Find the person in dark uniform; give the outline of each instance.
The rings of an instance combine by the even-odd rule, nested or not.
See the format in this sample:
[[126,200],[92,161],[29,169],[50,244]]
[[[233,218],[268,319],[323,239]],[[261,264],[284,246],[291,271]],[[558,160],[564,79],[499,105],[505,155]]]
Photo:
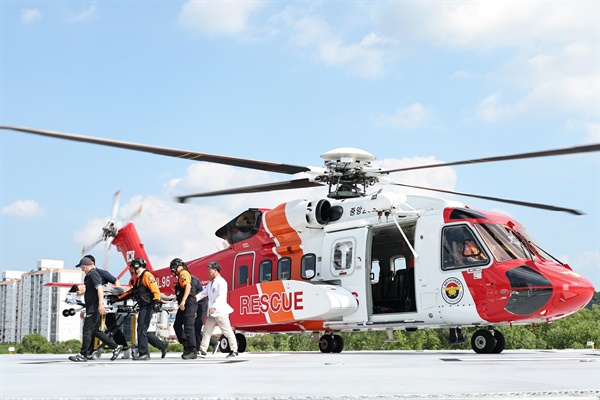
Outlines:
[[195,328],[196,313],[198,306],[195,296],[197,289],[191,275],[188,270],[186,263],[179,258],[174,258],[170,264],[171,273],[179,279],[175,285],[175,293],[176,299],[179,305],[173,327],[180,343],[184,346],[183,359],[193,359],[197,358],[197,346]]
[[92,261],[88,257],[83,257],[78,264],[85,274],[84,282],[85,288],[84,298],[86,309],[86,314],[83,327],[82,340],[82,346],[79,354],[69,357],[69,360],[77,362],[85,362],[88,360],[90,345],[94,336],[113,349],[113,353],[111,360],[116,359],[122,350],[123,346],[116,343],[105,333],[100,330],[101,317],[105,314],[105,310],[103,302],[104,295],[101,277]]
[[[123,358],[129,358],[130,352],[128,343],[124,335],[119,326],[117,313],[106,313],[105,316],[106,332],[112,335],[113,340],[118,344],[124,346],[122,350],[124,354]],[[99,273],[102,280],[102,284],[105,285],[109,283],[117,287],[120,287],[120,283],[116,277],[106,270],[96,268],[97,272]],[[89,353],[91,354],[91,358],[94,359],[100,358],[102,352],[104,347],[104,343],[101,343],[95,350],[93,347],[93,342],[92,340]],[[90,254],[83,256],[90,259],[95,264],[95,257]]]
[[148,343],[161,350],[161,358],[165,357],[168,350],[168,345],[156,337],[154,333],[148,332],[153,313],[161,310],[161,294],[155,279],[151,272],[145,269],[146,265],[146,261],[141,258],[136,258],[129,264],[131,276],[136,276],[135,280],[128,291],[118,296],[114,296],[110,302],[114,302],[134,297],[139,307],[137,322],[138,355],[133,357],[134,360],[149,360],[150,356],[148,348]]

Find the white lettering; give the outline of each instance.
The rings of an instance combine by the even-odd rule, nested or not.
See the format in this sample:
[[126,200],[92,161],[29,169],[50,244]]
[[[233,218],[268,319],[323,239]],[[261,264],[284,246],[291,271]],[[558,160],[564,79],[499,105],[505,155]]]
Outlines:
[[277,292],[270,294],[257,295],[259,294],[240,296],[240,314],[243,315],[257,314],[270,312],[274,313],[283,312],[288,312],[294,310],[303,310],[303,293],[302,291],[288,293],[284,292]]

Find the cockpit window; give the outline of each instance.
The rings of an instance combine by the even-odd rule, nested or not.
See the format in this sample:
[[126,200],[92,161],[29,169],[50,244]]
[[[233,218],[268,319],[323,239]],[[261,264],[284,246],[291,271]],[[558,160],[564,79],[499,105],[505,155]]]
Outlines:
[[472,231],[467,225],[455,225],[444,227],[442,231],[442,270],[448,270],[485,265],[489,264],[489,257],[486,251]]
[[529,243],[532,245],[536,253],[544,260],[552,260],[556,261],[560,263],[557,259],[548,253],[540,247],[537,243],[524,228],[520,227],[516,227],[516,231]]
[[475,224],[475,228],[482,237],[487,246],[488,246],[494,257],[498,262],[502,262],[515,259],[530,258],[524,249],[524,245],[512,231],[506,227],[496,224]]
[[220,237],[228,242],[228,244],[233,244],[251,238],[259,231],[262,213],[259,209],[249,209],[232,220],[215,232],[216,236]]

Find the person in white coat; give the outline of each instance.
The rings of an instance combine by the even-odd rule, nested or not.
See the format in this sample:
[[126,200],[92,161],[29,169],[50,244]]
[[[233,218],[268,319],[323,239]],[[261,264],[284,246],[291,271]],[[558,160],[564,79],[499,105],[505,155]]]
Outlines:
[[234,310],[227,302],[227,296],[228,286],[226,280],[220,276],[221,267],[218,262],[210,262],[208,265],[208,275],[211,280],[207,286],[198,294],[198,299],[202,299],[208,296],[208,316],[204,327],[200,349],[200,357],[205,359],[207,349],[209,345],[211,336],[214,330],[217,324],[227,339],[228,339],[231,351],[226,358],[238,357],[238,348],[236,339],[230,323],[229,314]]

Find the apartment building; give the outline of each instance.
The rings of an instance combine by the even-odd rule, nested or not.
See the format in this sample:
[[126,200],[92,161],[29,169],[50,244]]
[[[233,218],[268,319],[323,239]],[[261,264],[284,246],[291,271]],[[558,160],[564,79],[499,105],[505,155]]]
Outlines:
[[[64,317],[62,311],[73,307],[63,302],[71,284],[83,282],[83,273],[77,269],[64,269],[64,260],[38,260],[36,269],[29,271],[3,271],[0,283],[0,342],[20,342],[25,335],[38,333],[47,338],[50,342],[65,341],[71,339],[81,340],[81,320],[78,314],[71,317]],[[49,283],[64,284],[61,286],[45,286]]]

